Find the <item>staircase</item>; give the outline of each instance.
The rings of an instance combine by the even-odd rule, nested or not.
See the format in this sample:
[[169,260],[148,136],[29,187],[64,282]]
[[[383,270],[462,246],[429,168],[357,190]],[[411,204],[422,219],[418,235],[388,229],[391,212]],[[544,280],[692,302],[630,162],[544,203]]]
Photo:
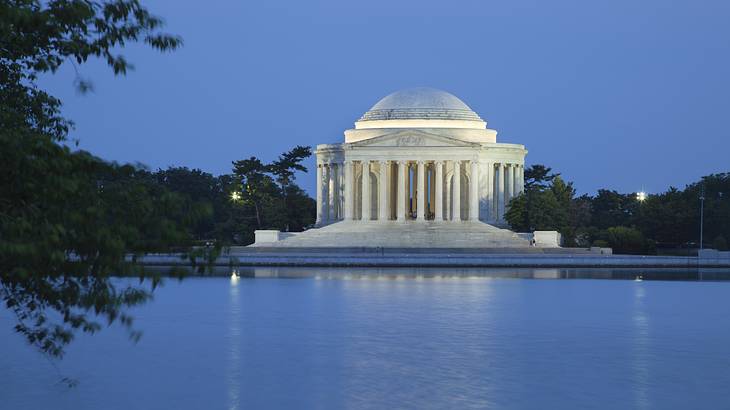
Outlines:
[[385,222],[374,221],[370,222],[353,221],[349,222],[342,221],[333,224],[299,233],[281,234],[285,238],[277,242],[250,246],[281,247],[373,247],[396,248],[530,248],[529,240],[511,231],[477,221],[445,222],[435,223],[431,221],[421,222],[412,221],[404,222],[389,221]]

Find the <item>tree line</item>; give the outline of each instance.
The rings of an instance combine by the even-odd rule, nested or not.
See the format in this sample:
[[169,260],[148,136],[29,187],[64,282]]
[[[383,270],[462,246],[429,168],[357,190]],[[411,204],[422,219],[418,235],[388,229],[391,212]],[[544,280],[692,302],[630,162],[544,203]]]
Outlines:
[[556,230],[563,234],[564,245],[577,247],[600,246],[612,247],[616,253],[645,254],[691,254],[699,247],[700,235],[700,196],[704,197],[704,215],[703,246],[727,251],[730,237],[730,173],[711,174],[698,181],[688,185],[682,190],[671,186],[667,191],[643,196],[638,193],[620,193],[614,190],[599,189],[595,195],[576,195],[572,182],[566,182],[560,174],[543,165],[534,165],[525,170],[525,192],[511,200],[505,216],[512,229],[517,231]]
[[283,231],[301,231],[314,224],[316,203],[304,190],[295,183],[295,172],[308,172],[302,161],[311,155],[311,147],[297,146],[268,164],[255,157],[234,161],[231,174],[215,176],[202,170],[183,167],[171,167],[146,174],[163,188],[179,196],[185,202],[189,202],[209,211],[198,217],[189,231],[192,242],[196,244],[207,243],[219,246],[246,245],[253,243],[255,229],[275,229]]

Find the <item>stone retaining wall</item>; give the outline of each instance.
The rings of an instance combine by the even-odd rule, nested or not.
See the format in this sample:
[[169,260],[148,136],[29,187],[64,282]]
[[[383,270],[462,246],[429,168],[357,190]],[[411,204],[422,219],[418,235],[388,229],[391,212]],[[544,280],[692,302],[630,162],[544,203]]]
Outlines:
[[[620,255],[611,255],[586,252],[578,253],[497,253],[477,252],[473,249],[441,249],[436,252],[432,250],[410,250],[398,252],[392,252],[386,249],[348,250],[295,250],[277,249],[273,251],[262,251],[260,247],[256,252],[233,252],[219,257],[215,266],[336,266],[343,267],[358,266],[381,267],[639,267],[670,267],[687,268],[710,267],[730,268],[730,258],[720,257],[716,258],[696,257]],[[189,263],[179,255],[157,254],[143,257],[141,262],[147,265],[183,266]]]

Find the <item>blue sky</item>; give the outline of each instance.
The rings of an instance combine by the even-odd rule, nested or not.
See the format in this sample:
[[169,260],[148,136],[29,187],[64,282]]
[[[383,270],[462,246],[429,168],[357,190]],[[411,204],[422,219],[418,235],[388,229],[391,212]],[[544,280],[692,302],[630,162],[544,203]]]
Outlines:
[[[379,0],[351,2],[341,0],[297,1],[194,1],[152,0],[143,3],[167,22],[166,31],[183,36],[186,46],[172,54],[160,54],[140,46],[129,46],[124,53],[137,67],[125,77],[115,77],[100,61],[78,67],[81,75],[94,81],[95,92],[81,96],[74,91],[74,68],[67,65],[41,83],[64,101],[64,113],[78,124],[72,136],[80,140],[80,147],[109,160],[144,163],[152,168],[182,165],[218,174],[230,172],[232,161],[254,155],[268,160],[296,145],[342,142],[343,131],[382,96],[399,89],[423,85],[443,89],[461,98],[499,132],[498,141],[526,144],[528,164],[543,163],[562,173],[583,194],[603,187],[628,192],[644,189],[656,193],[672,185],[680,187],[710,173],[730,171],[730,134],[728,127],[730,95],[730,2],[709,0],[610,0],[415,1]],[[299,175],[300,184],[313,193],[314,175]]]

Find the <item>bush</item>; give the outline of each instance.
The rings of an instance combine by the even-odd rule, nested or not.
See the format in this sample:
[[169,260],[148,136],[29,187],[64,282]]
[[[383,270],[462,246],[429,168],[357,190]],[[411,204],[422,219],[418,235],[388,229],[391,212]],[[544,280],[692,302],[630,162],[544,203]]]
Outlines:
[[638,230],[633,228],[620,226],[608,228],[606,231],[606,239],[612,248],[614,253],[625,254],[641,254],[646,252],[646,242],[642,233]]
[[713,248],[717,250],[724,251],[728,250],[728,243],[724,236],[720,235],[714,239],[713,244]]

